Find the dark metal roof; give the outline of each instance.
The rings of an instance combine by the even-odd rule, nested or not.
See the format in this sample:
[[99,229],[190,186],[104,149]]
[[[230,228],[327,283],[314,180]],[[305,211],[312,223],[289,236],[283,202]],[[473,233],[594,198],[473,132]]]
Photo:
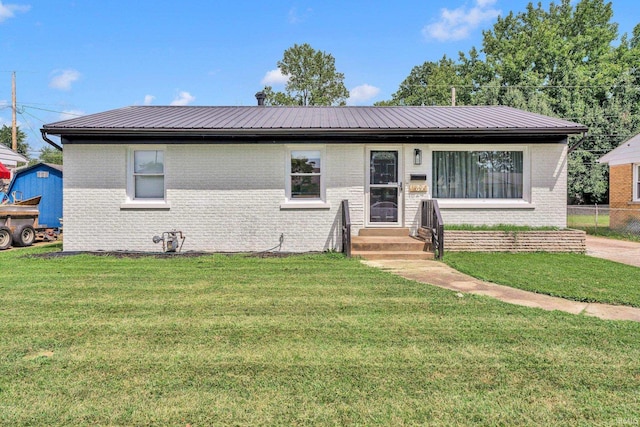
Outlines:
[[132,106],[43,125],[43,131],[55,135],[110,135],[157,134],[239,135],[246,134],[259,135],[327,133],[340,134],[437,134],[441,135],[503,133],[562,135],[586,132],[587,128],[580,124],[524,111],[504,106],[412,107],[209,107],[187,106]]

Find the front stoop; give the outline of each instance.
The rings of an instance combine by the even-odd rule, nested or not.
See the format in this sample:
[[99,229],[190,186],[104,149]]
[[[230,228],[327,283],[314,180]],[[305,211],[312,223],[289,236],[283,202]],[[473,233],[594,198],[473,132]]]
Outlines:
[[392,259],[403,259],[407,260],[426,259],[433,259],[435,255],[431,252],[427,252],[428,248],[425,241],[417,238],[411,237],[407,228],[372,228],[370,229],[361,229],[358,236],[352,236],[352,246],[351,255],[360,257],[369,260]]

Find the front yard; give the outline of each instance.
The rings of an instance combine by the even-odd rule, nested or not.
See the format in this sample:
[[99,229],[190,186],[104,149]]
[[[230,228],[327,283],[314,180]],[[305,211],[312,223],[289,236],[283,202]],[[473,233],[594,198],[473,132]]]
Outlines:
[[43,253],[50,247],[0,253],[3,277],[0,286],[0,425],[302,425],[416,425],[525,425],[613,425],[640,421],[640,323],[618,322],[512,306],[487,298],[456,293],[406,280],[334,254],[265,259],[219,256],[158,258],[123,258],[83,255],[48,258],[24,257],[24,253]]
[[460,271],[482,280],[505,285],[521,289],[583,302],[596,302],[640,307],[640,269],[638,268],[580,254],[564,253],[553,254],[545,253],[492,253],[448,252],[445,258],[447,264]]

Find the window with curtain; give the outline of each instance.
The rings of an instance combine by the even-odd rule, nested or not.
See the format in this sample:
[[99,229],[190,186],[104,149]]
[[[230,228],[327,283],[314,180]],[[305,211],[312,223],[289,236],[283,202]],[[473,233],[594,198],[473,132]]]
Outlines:
[[434,151],[432,160],[433,180],[433,198],[470,199],[523,199],[523,151]]

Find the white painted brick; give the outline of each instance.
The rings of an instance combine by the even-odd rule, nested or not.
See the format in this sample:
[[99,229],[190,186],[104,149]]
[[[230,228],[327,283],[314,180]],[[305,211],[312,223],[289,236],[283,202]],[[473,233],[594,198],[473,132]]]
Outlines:
[[[86,250],[110,250],[160,251],[161,245],[152,243],[152,237],[165,231],[180,230],[186,235],[183,251],[261,251],[277,246],[280,234],[284,234],[283,251],[299,252],[340,249],[340,204],[342,199],[349,199],[353,233],[357,233],[365,224],[365,188],[367,164],[365,144],[327,144],[323,168],[326,175],[326,197],[331,209],[313,210],[281,210],[280,205],[285,199],[285,167],[287,147],[281,144],[245,145],[229,145],[185,144],[167,145],[165,153],[167,200],[171,205],[171,210],[121,210],[120,206],[126,199],[127,165],[127,147],[122,145],[66,144],[64,152],[65,173],[64,186],[64,247],[65,251]],[[443,210],[445,222],[486,224],[501,223],[562,226],[566,225],[566,145],[531,145],[533,210]],[[409,193],[410,173],[428,174],[430,159],[426,155],[428,146],[407,144],[403,146],[404,172],[404,226],[414,229],[418,226],[420,201],[429,193]],[[413,165],[413,148],[423,149],[423,165]]]

